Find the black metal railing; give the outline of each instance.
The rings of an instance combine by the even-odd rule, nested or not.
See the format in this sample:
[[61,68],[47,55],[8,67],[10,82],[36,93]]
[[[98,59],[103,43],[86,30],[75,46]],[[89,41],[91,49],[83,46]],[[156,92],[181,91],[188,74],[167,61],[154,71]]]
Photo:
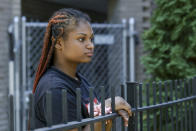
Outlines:
[[[75,128],[78,128],[78,130],[81,130],[82,126],[84,126],[90,124],[90,127],[91,131],[94,131],[94,123],[98,122],[102,122],[102,129],[103,131],[105,130],[105,126],[106,120],[108,120],[112,119],[112,130],[115,131],[116,129],[116,118],[119,117],[120,117],[115,111],[115,90],[113,87],[111,90],[111,99],[112,113],[110,114],[105,114],[105,87],[101,87],[101,110],[102,108],[101,116],[94,117],[94,101],[93,103],[94,95],[94,88],[90,88],[89,92],[90,98],[90,118],[84,119],[82,119],[81,114],[81,92],[79,88],[76,89],[76,102],[77,106],[76,110],[77,116],[77,121],[68,122],[67,113],[68,113],[67,110],[68,105],[67,104],[67,92],[66,90],[62,90],[62,122],[57,125],[52,125],[53,121],[52,120],[52,93],[49,91],[47,91],[46,96],[46,113],[47,127],[36,129],[35,128],[35,123],[34,118],[35,120],[34,107],[34,95],[32,94],[29,95],[29,101],[30,99],[29,106],[29,110],[30,126],[30,130],[39,131],[46,131],[63,130],[67,130]],[[9,96],[10,100],[10,121],[10,129],[11,131],[14,127],[14,123],[11,121],[14,120],[12,113],[13,113],[13,99],[14,99],[12,95]],[[123,129],[125,128],[123,127],[122,127]]]
[[[174,81],[156,82],[146,84],[142,84],[134,82],[127,82],[125,86],[121,86],[122,97],[124,97],[124,87],[128,88],[127,89],[126,94],[128,103],[132,106],[132,110],[133,114],[129,121],[128,131],[196,131],[196,124],[194,123],[196,120],[196,78],[192,78],[194,79],[178,80]],[[77,121],[68,122],[67,115],[67,94],[66,90],[62,90],[62,123],[57,125],[52,125],[52,102],[51,98],[52,96],[51,92],[47,92],[46,101],[47,111],[46,109],[47,117],[47,127],[35,129],[33,105],[34,105],[34,97],[31,93],[29,97],[30,99],[29,107],[30,111],[31,130],[39,131],[39,130],[43,131],[64,130],[68,130],[74,128],[78,128],[80,131],[82,126],[90,124],[91,131],[94,131],[94,123],[100,121],[102,122],[102,131],[105,131],[105,121],[111,119],[112,119],[112,131],[119,130],[125,131],[122,120],[121,129],[116,129],[116,118],[121,117],[114,111],[115,99],[115,89],[111,88],[112,108],[112,114],[105,115],[105,91],[104,87],[101,87],[101,104],[102,112],[101,116],[94,117],[93,93],[94,89],[90,87],[90,118],[85,119],[81,119],[81,96],[80,89],[77,89]],[[13,130],[14,126],[13,110],[14,98],[11,94],[9,97],[10,101],[10,110],[9,114],[10,118],[10,130]]]
[[128,102],[130,102],[133,108],[134,115],[129,123],[128,131],[196,131],[196,123],[195,125],[196,117],[196,78],[191,79],[171,81],[159,82],[154,82],[151,84],[127,83]]

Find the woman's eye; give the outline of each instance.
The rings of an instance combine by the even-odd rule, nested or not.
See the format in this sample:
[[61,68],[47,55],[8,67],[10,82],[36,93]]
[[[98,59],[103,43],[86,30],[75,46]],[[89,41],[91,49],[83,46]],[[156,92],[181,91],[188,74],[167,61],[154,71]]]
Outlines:
[[92,44],[94,41],[94,37],[92,37],[91,40]]
[[84,40],[84,38],[79,38],[78,40],[81,42],[85,41]]

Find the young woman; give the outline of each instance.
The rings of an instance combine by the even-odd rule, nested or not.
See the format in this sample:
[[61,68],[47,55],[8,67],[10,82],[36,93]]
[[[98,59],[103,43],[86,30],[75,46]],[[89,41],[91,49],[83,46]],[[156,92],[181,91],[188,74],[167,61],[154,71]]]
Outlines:
[[[89,116],[88,110],[86,105],[89,103],[89,88],[91,86],[84,76],[77,72],[77,68],[78,64],[83,63],[90,62],[93,55],[94,48],[93,39],[93,31],[91,27],[89,16],[77,10],[73,9],[60,9],[59,11],[55,12],[49,21],[47,26],[45,35],[44,40],[42,52],[35,79],[33,88],[33,92],[35,97],[35,120],[36,128],[47,126],[47,122],[45,114],[46,110],[46,91],[52,91],[52,116],[53,124],[57,124],[61,123],[62,118],[61,99],[61,93],[62,89],[67,90],[68,108],[68,121],[73,121],[77,119],[76,112],[76,88],[81,88],[82,104],[82,118],[88,118]],[[120,97],[115,97],[116,102],[115,109],[123,117],[126,127],[128,124],[128,119],[131,114],[131,107],[125,100]],[[105,101],[106,105],[106,113],[111,113],[111,101],[112,100],[108,99]],[[101,111],[100,106],[95,104],[94,112],[95,116],[99,115]],[[100,123],[95,123],[95,129],[100,131]],[[90,130],[88,125],[82,129],[85,131]],[[111,125],[112,124],[107,124],[108,131]],[[97,100],[95,96],[95,103]]]

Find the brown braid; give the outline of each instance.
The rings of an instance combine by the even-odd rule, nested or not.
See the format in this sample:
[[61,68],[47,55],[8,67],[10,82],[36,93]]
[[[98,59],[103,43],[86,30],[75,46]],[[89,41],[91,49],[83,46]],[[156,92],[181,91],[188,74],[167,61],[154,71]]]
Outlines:
[[60,37],[66,38],[68,32],[68,28],[70,25],[74,25],[77,26],[77,25],[81,20],[90,22],[90,18],[85,14],[77,10],[71,9],[60,9],[60,10],[54,13],[54,14],[49,21],[48,26],[47,26],[44,38],[43,47],[41,55],[40,60],[35,77],[34,83],[33,86],[33,93],[35,93],[36,88],[39,81],[42,76],[45,72],[48,66],[50,66],[52,55],[53,57],[54,47],[57,41]]

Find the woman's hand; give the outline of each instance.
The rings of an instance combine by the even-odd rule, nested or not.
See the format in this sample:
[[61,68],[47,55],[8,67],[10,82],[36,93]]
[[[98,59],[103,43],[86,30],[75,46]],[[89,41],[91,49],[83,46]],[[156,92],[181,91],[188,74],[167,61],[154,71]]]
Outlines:
[[[126,112],[130,115],[128,116],[132,116],[131,107],[122,97],[118,96],[116,96],[115,99],[115,109],[116,111],[123,110],[128,111]],[[106,107],[111,107],[111,98],[110,98],[106,100],[105,103]]]
[[[123,118],[124,124],[124,126],[128,126],[128,121],[130,116],[132,116],[131,107],[122,97],[118,96],[116,97],[115,98],[115,109],[119,115]],[[111,104],[111,98],[110,98],[106,100],[105,103],[105,114],[109,114],[112,113]],[[97,104],[99,105],[94,105],[94,116],[97,117],[95,116],[100,116],[101,114],[101,104]],[[106,128],[107,126],[108,130],[111,128],[112,122],[111,120],[108,120],[106,126],[107,124]]]
[[[122,97],[118,96],[116,97],[115,98],[115,109],[119,115],[121,115],[124,121],[125,126],[128,126],[128,121],[130,116],[132,116],[131,107]],[[105,103],[106,107],[111,107],[111,98],[110,98],[106,100]]]

